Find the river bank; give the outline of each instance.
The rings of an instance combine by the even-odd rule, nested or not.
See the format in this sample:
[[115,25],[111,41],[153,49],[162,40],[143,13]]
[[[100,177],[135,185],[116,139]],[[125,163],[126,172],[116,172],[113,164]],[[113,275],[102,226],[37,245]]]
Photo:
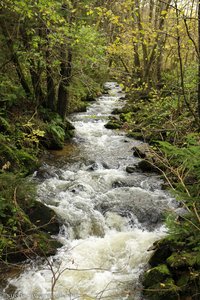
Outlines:
[[[169,98],[161,94],[150,95],[145,98],[137,91],[131,95],[129,95],[130,99],[126,106],[120,110],[114,110],[114,127],[121,128],[126,128],[127,136],[139,139],[146,144],[142,144],[141,147],[135,149],[135,154],[141,158],[140,167],[143,171],[152,172],[158,172],[165,182],[164,186],[176,197],[180,208],[174,213],[172,211],[167,214],[165,218],[169,231],[168,236],[157,243],[151,248],[155,251],[151,259],[149,260],[150,268],[145,274],[143,279],[144,289],[144,294],[150,299],[155,300],[164,299],[168,300],[183,299],[199,299],[200,286],[199,243],[199,203],[198,199],[199,191],[199,155],[200,151],[199,142],[199,134],[190,130],[195,127],[192,119],[183,117],[184,115],[177,117],[177,111],[174,109],[174,114],[170,115],[171,111],[169,108]],[[113,120],[111,116],[109,127],[112,128]]]

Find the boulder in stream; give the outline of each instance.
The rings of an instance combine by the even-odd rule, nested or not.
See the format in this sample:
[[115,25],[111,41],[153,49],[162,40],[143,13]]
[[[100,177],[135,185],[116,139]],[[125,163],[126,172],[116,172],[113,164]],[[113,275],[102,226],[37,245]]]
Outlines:
[[54,211],[47,206],[40,202],[36,201],[35,201],[33,205],[30,207],[25,210],[27,211],[25,211],[29,218],[32,223],[40,229],[40,230],[50,234],[58,234],[59,232],[59,223],[57,219],[57,217]]

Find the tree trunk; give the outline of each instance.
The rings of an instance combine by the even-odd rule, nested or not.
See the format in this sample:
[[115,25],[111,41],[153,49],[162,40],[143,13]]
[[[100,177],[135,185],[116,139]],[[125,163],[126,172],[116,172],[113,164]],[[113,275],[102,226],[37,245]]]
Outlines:
[[134,16],[138,26],[138,30],[139,29],[142,42],[143,61],[144,67],[145,69],[145,66],[148,60],[148,53],[146,44],[144,42],[144,36],[142,23],[141,18],[140,9],[140,5],[138,0],[135,0],[135,8],[136,12],[135,16]]
[[6,43],[7,46],[11,55],[11,59],[16,69],[17,74],[21,85],[24,90],[27,97],[28,99],[31,95],[31,91],[27,82],[24,74],[22,69],[17,55],[15,51],[13,46],[13,42],[11,38],[10,37],[5,24],[2,20],[0,23],[0,26],[5,39]]
[[[32,56],[29,60],[29,69],[34,95],[35,100],[37,104],[42,104],[44,101],[44,96],[41,85],[41,72],[39,62],[38,62],[37,66],[33,57]],[[25,49],[29,52],[31,53],[32,50],[30,44],[30,39],[27,34],[26,31],[24,24],[20,27],[20,31]],[[41,30],[40,30],[39,34],[40,36],[42,35]]]
[[[200,121],[200,57],[198,54],[198,117]],[[199,49],[198,53],[200,53],[200,1],[198,1],[198,51]]]
[[49,33],[47,29],[46,38],[46,75],[47,95],[47,108],[48,108],[53,111],[55,110],[55,104],[56,98],[55,87],[53,77],[53,72],[52,72],[50,56],[49,43],[48,35]]
[[43,104],[44,100],[44,97],[41,86],[41,77],[39,72],[36,68],[34,60],[30,59],[30,71],[31,79],[33,87],[35,100],[37,104]]
[[[162,30],[163,32],[166,16],[170,6],[171,0],[167,0],[169,1],[165,3],[165,7],[161,6],[159,10],[159,13],[160,19],[158,23],[158,18],[155,18],[155,24],[158,24],[156,29],[158,30],[154,45],[153,46],[153,47],[148,60],[145,66],[144,77],[145,82],[149,82],[150,72],[151,74],[151,68],[155,60],[156,61],[157,61],[156,67],[157,73],[157,80],[161,80],[161,70],[162,56],[162,52],[164,44],[164,39],[160,36]],[[164,14],[163,16],[162,13],[163,8],[166,12],[165,16]],[[163,5],[162,3],[159,5]]]
[[57,111],[64,121],[66,116],[69,98],[69,94],[68,89],[69,86],[71,81],[72,65],[72,51],[70,46],[68,46],[68,54],[67,56],[66,45],[62,45],[61,56],[61,67],[60,72],[61,78],[58,90],[58,94]]

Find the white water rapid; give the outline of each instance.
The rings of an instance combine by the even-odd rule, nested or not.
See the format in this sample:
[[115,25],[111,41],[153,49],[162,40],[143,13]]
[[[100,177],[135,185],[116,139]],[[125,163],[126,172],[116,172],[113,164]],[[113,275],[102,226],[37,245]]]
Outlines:
[[[46,166],[50,175],[38,185],[38,198],[54,209],[63,224],[60,229],[60,234],[57,238],[63,245],[54,257],[49,258],[49,262],[40,260],[30,264],[20,276],[10,280],[8,285],[4,290],[0,299],[35,300],[73,300],[77,299],[82,300],[102,299],[115,300],[139,300],[143,299],[140,292],[141,287],[139,278],[143,271],[152,252],[147,250],[154,242],[166,234],[162,221],[163,212],[172,206],[173,199],[165,192],[161,190],[161,181],[156,174],[143,174],[137,171],[131,174],[126,172],[127,165],[136,165],[139,159],[134,157],[132,147],[140,142],[127,138],[122,132],[106,129],[104,126],[112,110],[123,106],[123,94],[120,87],[116,83],[110,82],[105,85],[109,93],[98,98],[89,108],[86,112],[73,115],[71,119],[76,129],[76,133],[72,143],[73,151],[68,161],[61,157],[59,161],[61,167],[58,169],[58,164]],[[14,287],[14,294],[10,296],[6,294],[11,286]]]

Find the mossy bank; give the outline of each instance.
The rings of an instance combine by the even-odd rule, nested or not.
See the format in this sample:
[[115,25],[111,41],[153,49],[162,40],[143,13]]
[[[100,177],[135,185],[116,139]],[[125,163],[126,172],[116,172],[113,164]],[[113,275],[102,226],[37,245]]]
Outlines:
[[133,149],[133,154],[141,158],[137,168],[145,172],[158,172],[164,180],[164,188],[169,189],[176,199],[179,206],[177,212],[170,212],[166,213],[166,224],[168,228],[168,236],[162,240],[155,243],[152,248],[154,251],[149,263],[148,269],[145,273],[142,279],[144,287],[143,292],[144,296],[149,300],[197,300],[200,296],[200,211],[199,198],[200,176],[200,164],[199,160],[200,152],[200,138],[198,126],[193,117],[186,107],[182,107],[182,112],[180,115],[180,110],[176,95],[166,94],[165,89],[157,90],[153,89],[145,92],[145,98],[143,89],[135,88],[130,88],[128,98],[125,106],[121,109],[114,110],[109,122],[106,126],[118,130],[122,129],[126,131],[128,137],[140,140],[145,143]]

